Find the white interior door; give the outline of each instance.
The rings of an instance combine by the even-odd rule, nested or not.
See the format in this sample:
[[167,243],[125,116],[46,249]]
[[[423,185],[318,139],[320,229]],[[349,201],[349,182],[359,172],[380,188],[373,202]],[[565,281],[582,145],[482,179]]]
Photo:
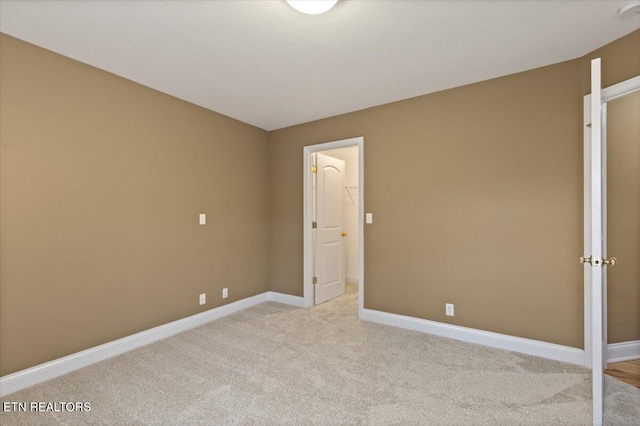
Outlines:
[[589,134],[585,139],[585,175],[588,179],[589,189],[585,188],[585,220],[589,220],[589,226],[585,233],[585,253],[582,259],[585,266],[585,276],[591,291],[590,309],[591,313],[591,352],[593,411],[593,425],[601,425],[603,420],[603,378],[604,351],[606,347],[604,304],[604,275],[603,270],[606,253],[606,213],[605,174],[606,146],[603,142],[603,106],[601,82],[601,65],[599,57],[591,62],[591,90],[589,110],[590,128],[585,126],[585,132]]
[[316,158],[316,225],[315,248],[315,304],[319,304],[339,296],[345,293],[345,262],[343,236],[343,197],[345,173],[345,161],[317,153]]

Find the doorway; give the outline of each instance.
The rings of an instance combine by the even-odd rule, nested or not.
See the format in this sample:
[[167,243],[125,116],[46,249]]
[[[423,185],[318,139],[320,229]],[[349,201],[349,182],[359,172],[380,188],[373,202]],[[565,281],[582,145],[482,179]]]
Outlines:
[[303,294],[305,307],[309,307],[343,294],[347,285],[356,286],[358,291],[358,311],[360,316],[363,308],[364,290],[364,139],[360,137],[307,146],[303,148],[303,179],[304,287]]
[[[603,422],[604,370],[607,365],[608,340],[607,329],[608,306],[607,295],[607,269],[616,265],[617,259],[609,256],[607,248],[607,228],[608,218],[607,187],[607,109],[608,103],[627,96],[640,90],[640,76],[625,81],[604,89],[601,86],[601,60],[598,58],[591,61],[591,93],[584,98],[584,218],[584,255],[580,257],[580,262],[584,264],[585,290],[585,365],[592,368],[593,423],[600,426]],[[637,264],[637,258],[628,260]]]

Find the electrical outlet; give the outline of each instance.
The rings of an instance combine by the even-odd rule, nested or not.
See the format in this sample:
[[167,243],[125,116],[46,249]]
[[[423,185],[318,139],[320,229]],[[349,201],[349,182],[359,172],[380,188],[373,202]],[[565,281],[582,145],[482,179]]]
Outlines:
[[200,214],[199,217],[199,224],[201,225],[205,225],[206,223],[206,214]]
[[228,288],[223,288],[222,293],[222,298],[225,299],[223,298],[228,298]]
[[204,294],[200,294],[199,299],[199,305],[202,305],[206,303],[206,293],[202,293]]
[[450,304],[448,303],[444,306],[446,307],[445,311],[447,316],[454,316],[454,304]]

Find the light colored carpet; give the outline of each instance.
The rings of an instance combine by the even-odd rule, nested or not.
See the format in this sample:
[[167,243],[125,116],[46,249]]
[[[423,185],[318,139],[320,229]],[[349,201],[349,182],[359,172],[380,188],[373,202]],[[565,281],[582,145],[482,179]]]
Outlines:
[[[86,401],[91,403],[91,411],[83,413],[1,413],[1,425],[80,424],[153,425],[211,425],[234,424],[263,425],[332,425],[345,424],[390,425],[592,425],[589,371],[580,367],[357,320],[357,291],[350,285],[347,295],[311,309],[301,309],[269,302],[153,344],[7,396],[1,401]],[[637,425],[640,418],[640,390],[607,376],[606,419],[610,425]]]

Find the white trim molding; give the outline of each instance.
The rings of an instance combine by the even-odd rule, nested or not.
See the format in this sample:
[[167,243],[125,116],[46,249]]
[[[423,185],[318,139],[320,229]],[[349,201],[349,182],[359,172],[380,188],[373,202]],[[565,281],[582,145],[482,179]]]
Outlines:
[[286,294],[277,292],[269,291],[267,293],[268,301],[271,301],[298,307],[305,307],[305,302],[303,297]]
[[[121,354],[246,309],[268,301],[276,302],[298,307],[305,307],[304,297],[270,291],[234,302],[182,319],[166,324],[64,357],[8,375],[0,377],[0,398],[28,387],[60,376],[92,364]],[[360,318],[364,320],[497,348],[580,365],[584,364],[584,351],[580,349],[480,330],[368,309],[363,309]],[[640,340],[608,345],[609,362],[616,362],[640,358]]]
[[609,102],[632,93],[636,91],[640,90],[640,76],[634,77],[606,88],[602,89],[602,102]]
[[4,396],[28,387],[60,376],[92,364],[121,354],[182,332],[262,303],[271,300],[270,291],[240,300],[197,314],[159,326],[116,340],[79,352],[5,376],[0,377],[0,397]]
[[367,309],[363,309],[360,319],[401,328],[482,345],[531,355],[578,365],[584,365],[584,351],[581,349],[529,339],[512,336],[470,328],[442,323],[423,319]]
[[631,360],[636,359],[640,359],[640,339],[635,341],[630,341],[612,344],[608,344],[607,349],[607,354],[608,362],[611,363]]

